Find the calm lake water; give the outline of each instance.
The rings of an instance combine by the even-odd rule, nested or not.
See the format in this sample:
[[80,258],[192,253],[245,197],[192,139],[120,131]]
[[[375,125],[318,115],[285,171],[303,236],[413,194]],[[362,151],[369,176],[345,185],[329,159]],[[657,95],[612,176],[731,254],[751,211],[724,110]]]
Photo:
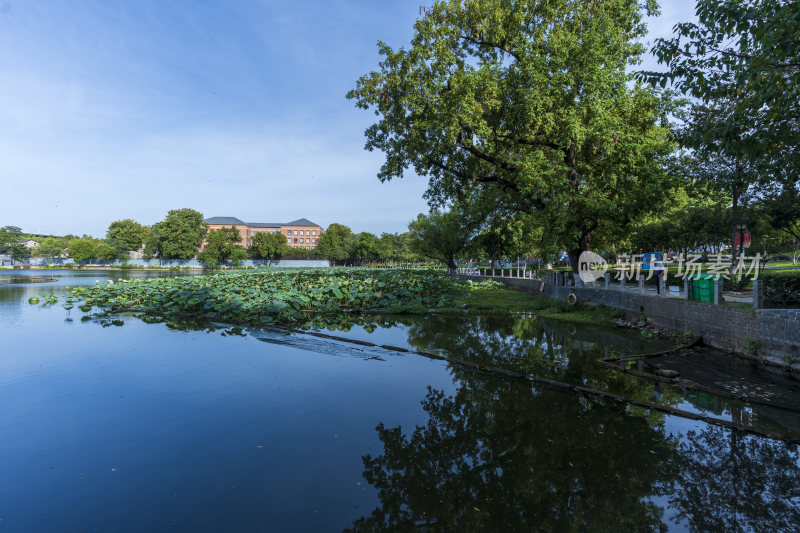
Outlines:
[[[800,457],[795,446],[653,411],[463,369],[414,355],[277,331],[225,328],[193,330],[184,324],[147,323],[135,317],[81,321],[81,311],[26,303],[31,296],[58,295],[69,285],[156,274],[139,272],[0,271],[0,276],[52,276],[56,282],[0,285],[0,532],[286,531],[399,530],[448,531],[797,531],[800,523]],[[794,411],[736,403],[721,397],[687,391],[605,369],[594,360],[605,355],[644,353],[665,345],[621,330],[542,321],[531,316],[384,318],[335,330],[336,335],[475,360],[726,419],[798,438],[800,418]]]

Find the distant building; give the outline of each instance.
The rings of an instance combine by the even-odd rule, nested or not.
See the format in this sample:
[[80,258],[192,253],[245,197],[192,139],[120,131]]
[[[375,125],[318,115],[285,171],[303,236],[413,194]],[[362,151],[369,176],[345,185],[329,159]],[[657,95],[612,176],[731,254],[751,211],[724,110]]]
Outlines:
[[[239,232],[242,238],[240,245],[244,247],[249,247],[255,234],[260,232],[281,233],[286,237],[288,245],[293,248],[315,249],[323,231],[322,227],[304,218],[286,223],[266,223],[244,222],[234,217],[212,217],[205,220],[209,227],[209,231],[229,227],[235,227]],[[201,246],[201,251],[206,247],[205,241]]]
[[26,248],[31,249],[36,248],[39,244],[40,243],[36,241],[31,239],[26,239],[21,242]]

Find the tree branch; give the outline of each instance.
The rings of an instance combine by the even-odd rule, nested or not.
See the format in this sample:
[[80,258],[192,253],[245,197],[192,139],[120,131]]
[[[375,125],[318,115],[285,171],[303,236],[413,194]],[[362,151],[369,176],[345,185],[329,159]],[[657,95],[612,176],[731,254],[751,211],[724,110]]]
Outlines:
[[[481,176],[469,175],[463,172],[457,170],[435,159],[428,159],[429,164],[454,175],[466,181],[475,181],[481,183],[495,183],[506,189],[522,194],[519,185],[509,180],[495,175],[485,176]],[[546,207],[543,201],[537,198],[533,198],[528,195],[523,195],[531,202],[535,209],[542,210]]]
[[507,48],[507,43],[505,42],[499,43],[491,41],[481,40],[476,39],[467,35],[463,35],[460,37],[464,40],[477,46],[485,46],[499,50],[513,57],[518,61],[522,61],[521,57],[515,52]]

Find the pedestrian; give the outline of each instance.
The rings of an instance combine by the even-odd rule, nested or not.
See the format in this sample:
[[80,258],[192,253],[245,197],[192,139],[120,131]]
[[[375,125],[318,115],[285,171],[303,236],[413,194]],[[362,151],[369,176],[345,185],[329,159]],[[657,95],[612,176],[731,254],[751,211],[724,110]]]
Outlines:
[[657,294],[661,295],[660,294],[660,290],[662,282],[662,279],[665,274],[665,267],[661,259],[657,259],[656,264],[655,262],[654,268],[656,276],[656,282]]

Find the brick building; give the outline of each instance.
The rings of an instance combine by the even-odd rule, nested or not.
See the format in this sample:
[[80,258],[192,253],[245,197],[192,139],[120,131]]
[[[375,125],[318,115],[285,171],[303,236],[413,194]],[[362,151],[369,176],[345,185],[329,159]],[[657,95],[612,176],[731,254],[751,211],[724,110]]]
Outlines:
[[[312,249],[316,248],[323,230],[320,226],[304,218],[286,223],[266,223],[244,222],[234,217],[212,217],[205,220],[209,227],[209,231],[220,229],[224,227],[235,227],[239,232],[242,238],[240,245],[244,247],[249,247],[254,234],[261,232],[280,233],[286,236],[288,245],[293,248],[299,248]],[[206,246],[205,241],[201,247],[201,251]]]

